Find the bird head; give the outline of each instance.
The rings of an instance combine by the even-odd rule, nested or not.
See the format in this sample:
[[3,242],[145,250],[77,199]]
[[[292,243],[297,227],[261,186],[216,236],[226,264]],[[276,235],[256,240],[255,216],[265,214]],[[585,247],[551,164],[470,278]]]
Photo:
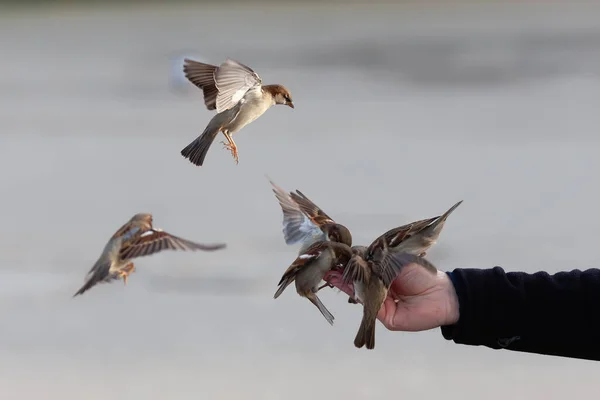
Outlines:
[[142,228],[142,230],[147,230],[152,229],[153,219],[152,214],[148,213],[138,213],[133,216],[130,221],[131,225]]
[[293,103],[291,94],[288,89],[281,85],[269,85],[264,87],[268,92],[270,92],[273,97],[275,104],[283,105],[287,105],[291,108],[295,108]]
[[325,227],[329,240],[334,242],[346,244],[348,247],[352,246],[352,236],[349,230],[344,226],[340,224],[330,224]]

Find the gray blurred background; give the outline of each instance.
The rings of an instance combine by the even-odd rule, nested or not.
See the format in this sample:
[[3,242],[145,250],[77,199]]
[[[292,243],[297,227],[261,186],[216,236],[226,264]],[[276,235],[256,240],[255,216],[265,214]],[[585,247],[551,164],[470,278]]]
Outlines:
[[[286,2],[56,3],[40,1],[2,5],[0,19],[0,399],[434,399],[554,399],[594,397],[600,388],[599,363],[462,346],[444,340],[438,329],[421,333],[388,332],[379,324],[375,351],[356,350],[352,342],[362,314],[359,307],[346,304],[346,297],[330,289],[321,297],[337,318],[331,328],[313,306],[290,289],[275,302],[272,297],[281,274],[297,254],[296,246],[286,246],[281,232],[282,214],[264,174],[288,190],[300,189],[334,218],[351,228],[356,243],[366,243],[388,228],[441,213],[461,198],[465,202],[453,213],[429,259],[444,270],[466,267],[532,271],[598,267],[598,204],[600,68],[600,7],[589,3],[509,2]],[[182,78],[183,57],[218,64],[228,56],[252,66],[267,83],[282,83],[291,90],[297,108],[275,107],[235,136],[241,157],[239,165],[215,142],[202,168],[193,166],[178,153],[204,129],[212,114],[205,109],[201,92]],[[98,286],[80,298],[71,298],[112,233],[135,212],[153,212],[157,227],[196,241],[227,241],[228,249],[213,253],[164,253],[140,260],[126,288],[120,282]]]

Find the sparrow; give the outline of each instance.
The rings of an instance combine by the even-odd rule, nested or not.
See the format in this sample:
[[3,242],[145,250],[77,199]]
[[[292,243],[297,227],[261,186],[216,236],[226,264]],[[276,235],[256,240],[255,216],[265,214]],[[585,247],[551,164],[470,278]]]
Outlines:
[[355,299],[363,304],[363,317],[354,341],[355,347],[360,348],[366,345],[366,349],[375,349],[375,328],[377,316],[388,294],[389,288],[404,266],[412,263],[416,263],[431,271],[437,271],[436,267],[425,259],[414,254],[399,252],[391,252],[383,237],[378,237],[367,249],[363,246],[353,248],[353,254],[344,269],[342,276],[342,282],[353,287]]
[[317,307],[326,320],[333,326],[334,317],[331,313],[323,304],[317,295],[319,284],[327,272],[333,269],[343,268],[348,262],[352,255],[352,251],[350,247],[343,243],[328,241],[319,241],[314,243],[301,253],[297,257],[284,273],[278,284],[279,287],[274,295],[275,300],[281,295],[288,285],[295,281],[296,290],[299,295],[306,298]]
[[442,215],[417,221],[389,230],[374,241],[382,239],[386,246],[391,252],[408,253],[424,257],[426,256],[426,252],[435,244],[443,228],[448,217],[463,201],[461,200],[455,204]]
[[202,134],[181,151],[182,155],[195,165],[202,166],[206,155],[217,134],[222,131],[228,143],[221,142],[231,153],[237,165],[239,161],[237,147],[231,136],[262,115],[272,106],[277,104],[284,105],[294,108],[292,98],[288,89],[279,84],[263,85],[260,76],[249,67],[239,62],[228,58],[218,66],[195,61],[185,58],[183,70],[187,79],[203,91],[204,101],[208,110],[216,110],[217,114],[211,119]]
[[[407,253],[424,257],[426,256],[426,251],[435,244],[448,217],[462,202],[462,200],[455,204],[447,211],[442,215],[409,223],[389,230],[376,239],[373,243],[380,241],[385,247],[385,252],[396,253]],[[334,287],[340,283],[336,272],[331,272],[323,279],[327,282],[320,289],[327,287]],[[352,246],[354,254],[366,256],[367,247],[363,246]],[[349,297],[348,302],[354,304],[358,304],[354,298]],[[424,265],[425,269],[429,266]]]
[[342,243],[352,247],[352,236],[348,228],[336,222],[306,196],[298,190],[288,193],[270,179],[269,180],[273,188],[272,189],[279,203],[283,213],[283,233],[286,244],[291,245],[301,242],[299,254],[304,252],[309,247],[316,242],[321,241],[329,241]]
[[122,278],[125,285],[129,275],[136,270],[131,259],[146,256],[166,250],[186,250],[193,251],[197,250],[212,251],[227,247],[225,243],[213,244],[200,244],[177,237],[154,227],[152,214],[146,213],[138,213],[116,231],[109,240],[99,258],[87,274],[84,285],[75,293],[73,297],[80,295],[99,283],[109,282]]

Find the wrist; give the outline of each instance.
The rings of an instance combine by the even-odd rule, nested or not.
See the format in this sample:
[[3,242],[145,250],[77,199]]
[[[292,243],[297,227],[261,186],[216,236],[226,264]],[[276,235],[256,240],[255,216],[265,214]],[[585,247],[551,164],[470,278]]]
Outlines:
[[439,271],[439,275],[442,282],[442,288],[444,292],[445,310],[445,316],[442,322],[441,326],[450,326],[455,324],[459,321],[460,315],[460,306],[458,297],[452,277],[452,272],[443,272]]

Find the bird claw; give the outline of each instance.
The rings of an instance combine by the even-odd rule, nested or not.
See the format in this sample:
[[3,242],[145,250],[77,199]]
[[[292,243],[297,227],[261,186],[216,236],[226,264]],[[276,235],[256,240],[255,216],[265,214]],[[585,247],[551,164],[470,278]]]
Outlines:
[[324,284],[317,289],[317,292],[326,287],[334,288],[334,286],[329,283],[326,283]]
[[120,271],[119,270],[119,274],[123,280],[125,287],[127,284],[127,280],[129,275],[135,271],[135,265],[132,263],[131,263],[127,265]]
[[224,148],[230,151],[237,165],[239,162],[237,147],[236,146],[230,143],[223,141],[220,142],[224,145]]

